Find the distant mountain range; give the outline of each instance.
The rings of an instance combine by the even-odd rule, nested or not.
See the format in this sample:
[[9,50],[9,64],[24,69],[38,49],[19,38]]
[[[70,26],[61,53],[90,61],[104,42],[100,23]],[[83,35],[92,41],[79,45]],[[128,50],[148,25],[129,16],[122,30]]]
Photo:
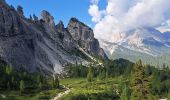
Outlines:
[[41,14],[42,18],[40,19],[34,15],[29,18],[26,18],[23,13],[23,8],[19,5],[16,11],[13,6],[9,6],[4,0],[0,0],[0,59],[6,62],[11,65],[17,69],[20,69],[32,72],[38,71],[46,74],[53,73],[61,73],[66,66],[70,64],[76,64],[74,63],[82,64],[86,66],[92,62],[95,62],[97,58],[108,59],[102,48],[100,48],[98,40],[94,38],[93,30],[89,27],[75,18],[71,18],[67,27],[65,28],[61,20],[57,25],[54,23],[54,18],[50,14],[50,13],[44,10]]
[[139,59],[141,59],[146,63],[154,65],[159,65],[159,66],[164,64],[169,65],[170,63],[170,32],[161,33],[161,32],[153,28],[149,27],[145,27],[141,28],[138,28],[128,31],[125,33],[126,35],[121,41],[117,42],[109,42],[105,40],[100,39],[100,43],[102,48],[104,48],[105,51],[109,58],[114,59],[122,58],[130,60],[134,62],[135,61]]

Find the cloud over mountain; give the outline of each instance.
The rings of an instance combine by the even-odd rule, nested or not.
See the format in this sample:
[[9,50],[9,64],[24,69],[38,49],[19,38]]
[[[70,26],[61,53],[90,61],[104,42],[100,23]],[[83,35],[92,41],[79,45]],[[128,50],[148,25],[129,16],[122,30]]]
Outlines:
[[92,21],[96,23],[95,27],[94,28],[95,37],[109,40],[113,41],[112,42],[120,40],[128,34],[123,34],[123,31],[125,31],[138,27],[159,27],[166,26],[166,28],[169,27],[169,24],[167,23],[170,18],[170,12],[169,14],[170,8],[170,0],[107,0],[107,4],[105,8],[106,9],[100,9],[99,4],[98,6],[99,0],[92,0],[88,12],[89,10],[89,14],[92,16]]

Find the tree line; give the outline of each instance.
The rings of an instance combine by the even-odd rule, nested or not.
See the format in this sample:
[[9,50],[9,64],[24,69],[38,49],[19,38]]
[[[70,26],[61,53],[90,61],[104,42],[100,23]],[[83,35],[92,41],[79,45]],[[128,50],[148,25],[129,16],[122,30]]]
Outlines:
[[57,77],[56,76],[55,81],[53,77],[49,77],[49,76],[47,77],[43,75],[40,73],[29,73],[25,71],[20,71],[15,69],[11,66],[8,65],[1,61],[0,64],[0,90],[18,90],[22,93],[21,94],[26,92],[26,90],[35,90],[40,91],[50,89],[55,89],[59,88],[59,81]]

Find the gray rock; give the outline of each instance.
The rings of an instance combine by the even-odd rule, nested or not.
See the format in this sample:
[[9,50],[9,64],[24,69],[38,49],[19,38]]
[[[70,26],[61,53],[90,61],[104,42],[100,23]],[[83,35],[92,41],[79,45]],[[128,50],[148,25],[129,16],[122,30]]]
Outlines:
[[53,16],[50,15],[50,13],[44,10],[41,12],[42,20],[44,20],[44,21],[47,25],[48,23],[50,27],[51,26],[53,29],[55,25]]
[[59,32],[63,32],[65,29],[64,25],[62,21],[59,21],[59,22],[56,26],[57,31]]
[[71,34],[75,41],[77,41],[77,42],[79,45],[81,47],[87,52],[93,55],[94,56],[98,56],[104,59],[107,59],[107,57],[103,50],[102,48],[101,50],[98,40],[94,38],[94,34],[92,29],[83,23],[79,21],[79,20],[75,18],[71,18],[70,20],[67,28],[68,30]]

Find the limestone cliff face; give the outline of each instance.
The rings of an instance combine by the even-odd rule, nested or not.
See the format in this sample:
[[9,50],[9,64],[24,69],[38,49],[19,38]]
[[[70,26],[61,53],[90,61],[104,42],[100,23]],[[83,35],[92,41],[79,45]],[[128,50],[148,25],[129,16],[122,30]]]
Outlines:
[[91,54],[91,55],[98,56],[104,59],[107,59],[107,57],[102,48],[101,49],[98,41],[98,40],[94,38],[94,34],[92,29],[83,23],[79,21],[79,20],[75,18],[71,18],[70,20],[67,28],[68,30],[71,34],[74,39],[79,45],[81,47],[87,52]]
[[[53,16],[48,12],[44,10],[41,14],[42,18],[39,20],[34,14],[32,18],[29,19],[24,17],[21,5],[17,11],[11,6],[7,5],[4,0],[1,0],[0,3],[0,58],[2,59],[16,68],[26,70],[30,72],[38,71],[46,74],[53,73],[59,73],[63,71],[64,67],[71,63],[77,63],[75,62],[81,63],[87,66],[90,62],[88,56],[79,48],[83,48],[86,53],[93,55],[98,55],[105,59],[106,57],[104,52],[99,46],[98,40],[94,38],[92,30],[83,24],[80,24],[84,31],[80,32],[76,28],[72,28],[72,24],[74,27],[74,23],[69,23],[70,26],[67,28],[65,28],[62,21],[55,25]],[[74,31],[78,32],[79,36],[73,35]],[[84,36],[80,36],[81,33]],[[83,41],[86,41],[84,45]]]

